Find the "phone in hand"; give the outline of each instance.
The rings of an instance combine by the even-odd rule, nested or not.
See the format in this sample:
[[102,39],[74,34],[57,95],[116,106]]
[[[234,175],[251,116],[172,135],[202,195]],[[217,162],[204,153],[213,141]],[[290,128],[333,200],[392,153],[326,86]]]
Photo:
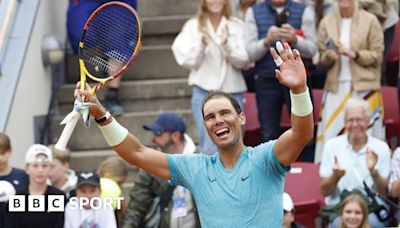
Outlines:
[[335,43],[331,37],[328,37],[325,42],[325,44],[327,48],[328,49],[332,50],[336,52],[337,51],[337,47],[336,47]]

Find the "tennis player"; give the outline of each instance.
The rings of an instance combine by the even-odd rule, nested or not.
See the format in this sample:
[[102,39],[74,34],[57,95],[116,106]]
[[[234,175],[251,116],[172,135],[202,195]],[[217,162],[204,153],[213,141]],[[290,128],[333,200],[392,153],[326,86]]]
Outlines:
[[144,146],[135,136],[131,134],[112,117],[99,102],[95,95],[90,95],[88,90],[75,89],[75,96],[83,95],[88,97],[89,101],[95,103],[91,108],[91,113],[108,143],[121,157],[131,164],[170,181],[174,185],[182,185],[192,192],[197,206],[202,227],[281,227],[283,215],[282,199],[284,186],[284,176],[290,168],[290,164],[295,161],[302,149],[313,136],[313,128],[312,105],[306,84],[306,72],[298,50],[292,51],[287,43],[278,46],[279,56],[274,49],[270,50],[279,68],[276,72],[276,76],[280,83],[290,88],[292,107],[291,121],[292,127],[278,138],[254,147],[246,147],[243,142],[242,126],[247,122],[245,115],[234,98],[223,92],[210,92],[203,102],[202,112],[208,134],[220,151],[214,155],[197,154],[187,155],[178,155],[166,154]]

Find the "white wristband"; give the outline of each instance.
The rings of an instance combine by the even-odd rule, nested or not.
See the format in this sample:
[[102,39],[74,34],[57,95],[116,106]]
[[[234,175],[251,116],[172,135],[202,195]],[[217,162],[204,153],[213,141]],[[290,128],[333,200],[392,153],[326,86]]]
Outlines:
[[308,115],[312,113],[313,109],[313,107],[310,96],[309,91],[307,86],[307,90],[304,92],[300,94],[293,94],[291,90],[290,92],[291,102],[291,110],[292,114],[297,115],[295,116],[303,117]]
[[122,126],[114,119],[113,118],[112,122],[104,126],[101,126],[99,125],[100,130],[105,138],[108,144],[112,147],[118,145],[126,138],[128,134],[128,130]]

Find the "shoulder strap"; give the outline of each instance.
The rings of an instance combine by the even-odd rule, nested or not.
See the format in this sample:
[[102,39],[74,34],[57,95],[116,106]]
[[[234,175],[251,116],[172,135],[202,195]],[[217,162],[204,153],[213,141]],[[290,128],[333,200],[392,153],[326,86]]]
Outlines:
[[172,197],[173,191],[175,190],[176,186],[170,185],[168,187],[162,195],[160,195],[160,212],[164,212],[162,211],[166,208],[170,201]]

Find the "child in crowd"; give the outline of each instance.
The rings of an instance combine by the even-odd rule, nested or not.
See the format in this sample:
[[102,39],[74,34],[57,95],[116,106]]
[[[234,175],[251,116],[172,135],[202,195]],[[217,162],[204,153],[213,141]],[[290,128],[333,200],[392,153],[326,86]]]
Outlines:
[[[71,200],[67,205],[65,209],[65,223],[64,228],[76,228],[80,227],[85,228],[87,227],[94,228],[104,227],[109,228],[116,228],[116,221],[113,209],[111,205],[107,207],[104,203],[103,206],[97,205],[95,209],[91,207],[90,203],[88,204],[82,204],[82,207],[74,208],[73,202]],[[100,197],[101,193],[100,184],[100,179],[98,175],[94,172],[83,172],[78,177],[78,181],[76,187],[76,196],[78,200],[85,196],[89,201],[96,197]]]
[[[99,166],[97,171],[100,177],[101,177],[100,181],[101,185],[101,193],[102,191],[101,197],[111,197],[113,198],[120,197],[122,193],[122,186],[127,178],[128,174],[128,169],[126,164],[121,158],[117,156],[113,156],[108,158],[102,162]],[[113,206],[116,211],[117,223],[122,225],[123,218],[126,211],[127,206],[125,201],[121,202],[122,206],[121,210],[117,210],[117,200],[113,200]]]
[[8,162],[11,155],[12,151],[11,143],[9,138],[5,133],[0,133],[0,180],[2,183],[0,191],[1,197],[5,199],[0,201],[0,228],[2,228],[3,220],[6,214],[7,209],[7,205],[8,195],[27,188],[28,184],[28,177],[25,171],[17,168],[11,167]]
[[340,206],[340,218],[341,216],[339,228],[370,228],[370,226],[368,218],[368,207],[366,201],[361,196],[356,194],[352,194],[352,195],[347,196],[343,201]]
[[52,162],[52,155],[50,150],[47,146],[39,144],[33,144],[28,150],[25,157],[26,171],[29,177],[29,184],[27,188],[17,191],[17,195],[26,195],[25,202],[28,202],[28,195],[44,195],[45,201],[45,207],[43,212],[28,212],[28,203],[25,204],[25,212],[8,212],[5,217],[4,228],[62,228],[64,224],[64,212],[52,212],[48,210],[48,200],[49,196],[58,195],[65,197],[64,193],[60,190],[46,184],[49,176]]
[[51,185],[65,192],[68,199],[72,190],[74,190],[77,182],[77,178],[74,170],[70,169],[70,151],[67,149],[63,151],[61,150],[57,150],[54,145],[49,145],[49,148],[52,152],[53,158],[50,176],[49,177]]

